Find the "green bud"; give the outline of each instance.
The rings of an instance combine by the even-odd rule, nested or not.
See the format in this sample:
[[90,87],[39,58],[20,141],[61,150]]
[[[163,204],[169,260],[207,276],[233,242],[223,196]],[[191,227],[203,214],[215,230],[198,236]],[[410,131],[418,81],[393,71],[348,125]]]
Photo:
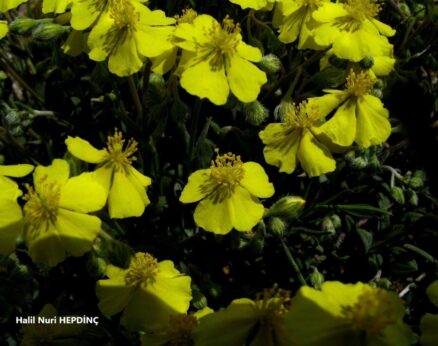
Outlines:
[[424,171],[418,170],[419,171],[415,171],[414,176],[410,178],[409,182],[409,186],[410,186],[415,189],[417,189],[423,187],[424,183],[426,177]]
[[387,278],[383,278],[385,277],[381,278],[380,278],[377,283],[379,287],[386,289],[390,289],[392,285],[391,281]]
[[350,150],[352,151],[348,151],[344,156],[344,157],[348,162],[352,163],[356,157],[356,154],[354,150]]
[[259,63],[259,67],[267,73],[270,74],[274,74],[280,71],[281,67],[281,62],[279,58],[275,55],[273,54],[270,54],[263,56],[261,61]]
[[380,99],[384,98],[383,97],[383,91],[380,89],[371,89],[370,94]]
[[9,26],[10,30],[19,34],[24,34],[30,31],[31,30],[40,23],[39,21],[34,19],[23,16],[24,17],[19,17],[14,20]]
[[408,5],[404,2],[400,3],[398,4],[400,5],[398,5],[401,11],[408,17],[412,15],[411,12],[411,11]]
[[336,229],[340,228],[342,224],[342,221],[338,214],[334,214],[330,216],[332,223],[335,228]]
[[301,213],[303,209],[305,204],[305,200],[298,196],[285,196],[276,201],[269,209],[266,216],[273,217],[280,217],[286,220],[293,220],[298,218]]
[[257,126],[261,125],[266,119],[268,117],[269,113],[268,109],[262,105],[259,101],[255,101],[250,103],[243,104],[243,110],[247,122],[252,125]]
[[5,118],[4,118],[7,125],[10,126],[15,126],[20,124],[21,122],[21,114],[19,111],[15,110],[12,110],[6,114]]
[[397,186],[393,186],[395,187],[392,187],[390,193],[393,198],[397,203],[402,205],[405,204],[405,198],[403,189]]
[[336,55],[331,55],[328,60],[329,62],[332,66],[342,68],[346,66],[347,61],[343,59],[338,58]]
[[374,82],[373,87],[373,88],[378,89],[384,89],[385,85],[384,81],[382,79],[378,79]]
[[331,218],[329,216],[325,216],[323,220],[321,225],[322,231],[327,232],[333,234],[337,233],[336,232],[336,229]]
[[374,58],[371,56],[365,56],[359,63],[362,68],[366,69],[370,69],[374,64]]
[[416,18],[423,19],[425,18],[426,12],[425,5],[417,2],[413,4],[413,9],[412,11]]
[[418,204],[418,196],[416,192],[414,190],[408,189],[405,194],[409,204],[414,205],[412,206],[417,206]]
[[282,236],[284,233],[286,228],[286,224],[285,223],[281,218],[277,217],[271,217],[269,220],[269,227],[272,232],[277,235]]
[[316,289],[320,289],[325,280],[324,276],[323,274],[319,272],[317,268],[314,268],[313,273],[310,274],[310,282],[312,286]]
[[32,32],[32,37],[33,37],[40,40],[51,40],[56,38],[62,35],[70,30],[69,26],[64,26],[52,23],[40,23]]
[[368,160],[366,158],[362,157],[358,157],[353,160],[352,160],[351,164],[353,168],[358,169],[362,169],[366,168],[368,164]]
[[369,166],[374,169],[378,169],[382,166],[381,165],[380,161],[376,155],[372,155],[369,160]]
[[293,104],[291,101],[283,100],[282,100],[280,104],[275,107],[274,112],[274,117],[276,120],[283,121],[284,119],[285,114],[286,114],[293,109]]

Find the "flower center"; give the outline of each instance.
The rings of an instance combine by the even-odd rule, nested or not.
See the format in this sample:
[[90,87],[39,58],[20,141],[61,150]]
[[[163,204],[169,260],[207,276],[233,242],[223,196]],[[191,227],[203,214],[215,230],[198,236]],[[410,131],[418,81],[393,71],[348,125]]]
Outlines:
[[193,330],[197,327],[198,323],[196,318],[192,315],[188,315],[180,314],[180,315],[171,316],[169,326],[166,331],[166,335],[169,342],[168,341],[169,346],[194,346],[193,335]]
[[344,7],[352,18],[359,21],[362,21],[368,18],[372,18],[376,17],[379,12],[380,12],[381,8],[379,4],[377,4],[375,0],[345,0]]
[[259,318],[259,322],[264,325],[271,329],[280,322],[283,318],[288,309],[291,299],[289,291],[277,288],[279,286],[275,284],[272,288],[264,290],[263,294],[258,294],[256,298],[254,308],[255,312]]
[[60,185],[55,183],[46,182],[47,176],[46,178],[41,179],[38,185],[40,189],[39,193],[35,191],[32,187],[26,185],[28,192],[24,195],[23,199],[27,201],[24,206],[24,210],[26,230],[30,231],[36,236],[43,226],[47,232],[49,224],[54,224],[57,218],[59,206],[60,192]]
[[212,28],[208,30],[207,35],[211,38],[208,43],[200,45],[199,49],[201,53],[199,60],[208,60],[211,68],[213,71],[221,69],[227,62],[232,54],[236,53],[236,48],[240,40],[240,32],[241,30],[239,24],[235,24],[233,20],[226,16],[223,20],[221,25],[215,21]]
[[134,6],[127,0],[113,0],[110,2],[110,6],[109,10],[110,12],[110,16],[114,21],[114,25],[117,30],[121,30],[127,28],[133,28],[132,24],[140,20],[139,13],[135,12]]
[[148,253],[136,253],[132,259],[127,272],[125,276],[125,281],[127,285],[138,285],[142,283],[154,282],[158,271],[158,262],[153,256]]
[[135,140],[131,139],[128,142],[125,149],[124,148],[125,138],[124,140],[121,132],[116,130],[114,136],[108,136],[107,141],[107,149],[106,147],[107,156],[104,165],[114,167],[117,171],[123,170],[128,174],[128,168],[130,167],[132,162],[136,160],[136,157],[132,155],[137,151],[137,146],[138,144]]
[[366,71],[362,71],[357,74],[351,70],[347,78],[347,83],[346,83],[348,91],[352,94],[356,96],[362,96],[368,94],[369,90],[372,88],[373,82],[370,76]]
[[388,325],[395,323],[395,313],[391,299],[390,293],[383,289],[370,287],[368,290],[361,295],[356,303],[352,306],[342,306],[342,313],[345,319],[351,324],[353,328],[359,331],[366,332],[369,336],[374,336],[380,333]]
[[177,24],[186,23],[192,24],[198,14],[196,11],[190,8],[186,8],[185,10],[184,8],[181,15],[174,16],[177,22]]
[[315,105],[310,106],[306,100],[297,105],[294,104],[286,105],[285,108],[284,124],[292,129],[301,128],[310,128],[318,124],[320,120],[318,109],[319,108]]

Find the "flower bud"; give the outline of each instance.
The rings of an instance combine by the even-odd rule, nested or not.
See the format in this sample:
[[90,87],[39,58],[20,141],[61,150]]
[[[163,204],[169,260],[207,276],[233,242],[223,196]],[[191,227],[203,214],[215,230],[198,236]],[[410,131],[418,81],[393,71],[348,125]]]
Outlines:
[[263,106],[260,102],[256,100],[256,101],[249,103],[247,103],[243,105],[243,109],[246,119],[247,122],[252,125],[257,126],[258,126],[263,123],[268,116],[269,112],[267,108]]
[[69,31],[71,29],[67,26],[64,26],[52,23],[44,23],[40,24],[34,29],[32,33],[32,37],[33,37],[40,40],[51,40],[56,38]]
[[269,220],[269,227],[272,232],[277,235],[281,236],[284,234],[286,227],[285,223],[281,218],[277,217],[271,217]]
[[410,17],[411,15],[411,11],[409,7],[405,2],[402,2],[398,5],[400,9],[407,17]]
[[303,209],[305,204],[305,200],[298,196],[285,196],[276,201],[270,208],[267,213],[267,216],[272,217],[280,217],[286,220],[293,220],[299,217]]
[[336,229],[332,220],[329,216],[325,216],[323,220],[321,225],[322,231],[327,232],[331,234],[335,234],[336,233]]
[[9,26],[10,30],[19,34],[24,34],[30,31],[31,30],[40,23],[40,21],[27,17],[23,16],[15,19]]
[[369,160],[369,166],[374,169],[378,169],[382,166],[381,165],[380,161],[376,155],[372,155]]
[[315,267],[313,271],[310,275],[310,282],[312,286],[316,289],[320,289],[325,280],[324,275],[318,271],[319,270]]
[[395,187],[392,187],[390,193],[393,198],[397,203],[402,205],[405,204],[405,198],[404,194],[403,189],[397,186],[393,186]]
[[354,159],[353,159],[351,163],[353,168],[358,169],[362,169],[366,168],[368,164],[368,160],[366,158],[362,157],[358,157]]
[[348,60],[341,59],[339,58],[335,55],[331,55],[328,60],[331,65],[335,67],[343,68],[346,67],[347,61]]
[[414,175],[409,180],[409,186],[410,186],[415,189],[421,188],[424,184],[425,177],[425,173],[423,171],[419,170],[414,173]]
[[365,56],[359,63],[362,68],[366,69],[370,69],[374,64],[374,58],[371,56]]
[[378,286],[385,289],[390,289],[392,285],[391,281],[387,278],[383,278],[385,277],[381,278],[377,281]]
[[267,73],[270,74],[274,74],[278,72],[281,68],[281,62],[279,58],[275,55],[273,54],[270,54],[263,56],[261,61],[259,63],[259,67]]
[[416,192],[413,190],[409,189],[407,190],[406,191],[406,197],[408,201],[408,203],[414,206],[417,206],[418,204],[418,196]]
[[334,214],[330,216],[332,223],[335,229],[337,229],[341,227],[342,223],[342,221],[338,214]]
[[371,89],[370,94],[380,99],[384,98],[383,97],[383,93],[382,89]]

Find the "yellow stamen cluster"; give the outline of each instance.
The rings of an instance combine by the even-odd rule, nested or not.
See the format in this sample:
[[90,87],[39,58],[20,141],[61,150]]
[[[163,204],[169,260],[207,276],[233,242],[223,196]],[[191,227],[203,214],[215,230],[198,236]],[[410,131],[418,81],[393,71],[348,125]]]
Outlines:
[[116,130],[114,136],[108,136],[106,149],[107,153],[107,157],[105,161],[104,165],[113,166],[117,170],[125,170],[126,173],[128,173],[128,169],[131,165],[132,162],[136,160],[136,157],[132,155],[137,151],[137,146],[138,144],[135,140],[131,139],[128,142],[125,149],[123,149],[125,141],[121,132]]
[[177,24],[186,23],[193,23],[198,14],[196,11],[190,8],[187,8],[183,10],[181,15],[174,16],[177,22]]
[[196,318],[192,315],[179,314],[171,317],[169,325],[166,331],[166,335],[168,340],[169,340],[168,345],[171,346],[194,346],[193,335],[193,330],[197,327],[198,323]]
[[377,4],[375,0],[348,0],[344,3],[344,7],[349,14],[349,16],[359,21],[362,21],[368,18],[373,18],[377,16],[381,9],[381,5]]
[[318,124],[320,120],[318,107],[315,105],[310,106],[306,100],[297,105],[293,104],[284,107],[284,121],[285,125],[293,129],[300,128],[310,128]]
[[[244,176],[243,164],[239,155],[236,155],[230,152],[222,155],[218,155],[216,159],[211,162],[211,178],[215,181],[217,185],[228,186],[233,186],[238,185]],[[215,151],[218,153],[218,150]]]
[[148,253],[136,253],[132,259],[127,272],[125,276],[125,283],[128,285],[138,285],[144,283],[154,282],[158,271],[158,264],[157,259]]
[[371,88],[372,88],[373,82],[370,75],[366,71],[362,71],[356,74],[352,69],[347,78],[347,88],[350,93],[356,96],[362,96],[368,94]]
[[35,236],[39,233],[37,233],[43,226],[47,232],[50,224],[54,224],[57,218],[59,205],[60,193],[60,187],[58,184],[51,182],[46,182],[47,178],[43,178],[38,184],[39,192],[36,192],[33,188],[28,185],[26,186],[28,191],[24,196],[23,199],[27,201],[24,207],[24,212],[26,227],[26,231],[35,232]]
[[272,288],[264,290],[263,294],[258,294],[256,298],[254,308],[255,312],[259,318],[259,322],[264,325],[268,326],[270,328],[279,323],[285,314],[288,310],[291,299],[291,294],[289,291],[278,288],[277,283]]
[[207,34],[210,38],[209,42],[200,46],[201,55],[200,59],[204,60],[208,60],[212,70],[219,70],[228,63],[230,56],[236,52],[236,48],[241,39],[240,34],[241,30],[239,24],[235,24],[233,20],[226,16],[223,20],[222,25],[214,21],[213,27],[209,30]]
[[140,21],[139,13],[135,12],[135,8],[130,2],[129,0],[112,0],[110,3],[110,16],[114,21],[114,26],[119,30],[130,27],[136,22]]
[[359,331],[366,332],[369,336],[374,336],[378,334],[387,326],[395,322],[395,312],[391,300],[390,293],[380,288],[371,288],[360,296],[357,302],[352,306],[343,306],[342,311],[343,317],[351,324],[353,328]]

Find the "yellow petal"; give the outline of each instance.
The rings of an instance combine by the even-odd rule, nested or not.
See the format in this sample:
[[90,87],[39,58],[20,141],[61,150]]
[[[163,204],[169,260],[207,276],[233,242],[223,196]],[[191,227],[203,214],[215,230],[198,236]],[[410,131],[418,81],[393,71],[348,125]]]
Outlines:
[[262,57],[262,53],[261,53],[260,49],[257,48],[247,44],[240,40],[236,48],[238,54],[243,58],[249,61],[256,62],[257,62],[261,61]]
[[334,171],[336,167],[336,162],[327,148],[320,142],[317,139],[309,130],[305,130],[302,135],[297,154],[299,160],[302,167],[310,177],[319,176],[319,175]]
[[73,1],[72,3],[71,14],[72,12],[71,23],[72,27],[76,30],[82,30],[86,29],[93,24],[101,13],[102,7],[106,2],[103,0],[83,0],[81,1]]
[[173,45],[170,41],[170,37],[174,31],[174,27],[161,27],[141,26],[135,33],[135,38],[138,50],[141,55],[148,57],[157,57],[166,52],[173,49]]
[[264,212],[264,208],[262,204],[245,189],[237,185],[230,199],[231,221],[234,228],[239,231],[249,231],[260,222],[263,216]]
[[328,136],[333,143],[337,145],[344,146],[350,146],[354,141],[356,134],[356,101],[353,99],[347,101],[339,107],[334,116],[318,128],[320,132]]
[[240,182],[241,186],[243,187],[256,197],[265,198],[271,197],[274,193],[274,188],[273,184],[269,182],[269,178],[265,171],[261,165],[255,162],[247,162],[243,164],[244,174],[243,178]]
[[17,165],[0,165],[0,176],[19,177],[23,177],[29,174],[33,170],[34,166],[29,164],[19,164]]
[[395,59],[391,56],[377,56],[375,57],[374,58],[374,63],[371,69],[377,76],[385,76],[390,74],[394,67],[395,61]]
[[8,255],[15,250],[16,242],[16,238],[22,233],[23,229],[23,223],[22,212],[20,207],[16,201],[12,199],[6,199],[0,198],[0,255]]
[[357,128],[355,141],[361,147],[366,148],[372,145],[377,145],[385,142],[391,133],[391,126],[388,118],[390,113],[384,107],[382,102],[377,97],[370,95],[366,95],[359,98],[357,105]]
[[279,40],[285,43],[290,43],[294,42],[297,38],[299,34],[307,11],[305,7],[297,8],[291,13],[283,20],[283,24],[279,27],[280,31]]
[[8,27],[7,21],[0,20],[0,39],[4,38],[7,34],[9,30]]
[[[114,19],[110,16],[109,12],[108,12],[101,15],[97,23],[93,28],[89,34],[87,43],[90,50],[88,54],[90,58],[95,61],[104,61],[115,47],[108,46],[108,42],[118,42],[118,36],[120,33],[119,29],[114,30]],[[77,30],[81,29],[73,27]],[[73,22],[73,17],[72,18],[72,24]],[[75,7],[73,5],[73,10]]]
[[99,301],[98,306],[102,313],[106,316],[112,316],[122,311],[128,304],[132,297],[135,292],[135,287],[126,285],[124,276],[120,276],[115,278],[110,279],[100,280],[96,283],[96,295]]
[[14,201],[16,201],[17,198],[22,195],[22,193],[17,184],[12,180],[6,177],[0,176],[0,189],[1,193],[0,198],[2,199],[6,199]]
[[55,183],[60,185],[64,185],[67,181],[69,177],[70,173],[70,168],[68,162],[64,160],[60,159],[54,159],[51,165],[47,166],[37,166],[33,174],[35,188],[37,192],[41,192],[40,190],[41,184],[50,183]]
[[274,123],[268,125],[264,130],[259,133],[259,136],[265,145],[265,147],[263,151],[265,160],[269,164],[280,168],[279,172],[291,173],[295,170],[297,163],[296,157],[298,149],[301,130],[287,130],[283,124],[279,123]]
[[182,23],[177,26],[174,35],[177,39],[176,45],[186,50],[192,51],[196,51],[199,44],[204,44],[208,43],[210,39],[208,33],[214,26],[219,24],[211,15],[202,14],[197,16],[194,20],[192,24],[186,23]]
[[137,11],[139,18],[139,22],[149,26],[166,26],[171,25],[176,23],[175,19],[171,17],[167,17],[164,11],[160,10],[151,10],[147,7],[138,3],[139,2],[132,2],[133,5]]
[[114,174],[113,180],[109,195],[108,204],[109,213],[111,218],[118,218],[137,217],[142,215],[145,209],[145,203],[141,196],[138,192],[132,181],[128,178],[124,172],[116,171]]
[[385,24],[378,20],[373,18],[372,20],[371,18],[371,22],[377,29],[382,35],[390,37],[395,35],[396,31],[397,30],[392,29],[389,25]]
[[428,313],[423,316],[420,323],[420,328],[422,333],[421,336],[421,345],[426,346],[436,346],[438,343],[438,333],[437,329],[438,321],[438,314],[433,315]]
[[226,72],[229,86],[234,95],[241,101],[247,103],[255,101],[260,93],[261,86],[267,82],[266,74],[250,62],[242,58],[237,55],[233,55],[230,59],[229,63],[226,64]]
[[426,293],[430,301],[437,307],[438,307],[438,280],[436,280],[426,288]]
[[332,111],[345,101],[345,99],[349,96],[348,92],[343,92],[339,93],[338,92],[334,93],[330,93],[319,97],[313,97],[307,99],[309,107],[317,109],[320,117],[323,118],[330,114]]
[[194,334],[194,338],[196,346],[238,346],[246,344],[246,340],[250,336],[251,330],[257,325],[257,317],[254,311],[254,303],[248,299],[239,299],[233,301],[226,309],[208,315],[201,319],[198,327]]
[[86,162],[93,163],[100,163],[104,161],[107,155],[107,151],[105,149],[99,150],[92,146],[88,141],[84,140],[79,137],[71,137],[69,135],[65,142],[68,150],[72,155],[81,160]]
[[179,199],[183,203],[191,203],[196,202],[200,200],[206,196],[210,191],[206,189],[202,189],[202,186],[206,186],[210,181],[210,169],[202,169],[196,171],[189,176],[188,182],[184,188]]
[[120,77],[129,76],[139,71],[143,64],[144,58],[137,49],[137,42],[134,36],[134,34],[129,31],[123,36],[123,39],[120,39],[117,44],[113,49],[109,57],[108,63],[108,67],[110,71]]
[[232,207],[230,203],[230,199],[226,199],[220,202],[215,203],[212,197],[208,197],[199,202],[195,210],[194,215],[194,220],[197,225],[205,230],[218,234],[226,234],[230,232],[233,227],[232,222],[233,212]]
[[204,60],[192,66],[186,68],[182,73],[180,82],[182,87],[190,94],[203,98],[208,98],[213,103],[217,105],[222,105],[226,103],[229,92],[229,88],[227,79],[225,75],[225,71],[223,67],[217,70],[212,70],[209,62]]
[[4,12],[8,11],[17,7],[21,4],[27,1],[28,0],[2,0],[0,3],[0,12]]
[[69,179],[62,189],[59,202],[59,207],[75,211],[85,213],[93,212],[102,209],[106,202],[107,194],[103,186],[95,180],[93,173],[84,173]]
[[66,12],[67,8],[72,1],[73,0],[43,0],[42,12],[45,14],[48,13],[62,13]]
[[166,74],[166,73],[172,69],[176,62],[178,50],[177,46],[172,48],[167,51],[156,57],[150,59],[152,63],[152,67],[151,68],[153,72],[162,75]]
[[230,0],[231,3],[238,4],[243,9],[251,8],[252,9],[259,10],[266,6],[268,2],[268,0]]
[[105,190],[108,197],[110,189],[113,175],[113,168],[105,165],[96,170],[96,171],[92,172],[94,180],[98,182]]

